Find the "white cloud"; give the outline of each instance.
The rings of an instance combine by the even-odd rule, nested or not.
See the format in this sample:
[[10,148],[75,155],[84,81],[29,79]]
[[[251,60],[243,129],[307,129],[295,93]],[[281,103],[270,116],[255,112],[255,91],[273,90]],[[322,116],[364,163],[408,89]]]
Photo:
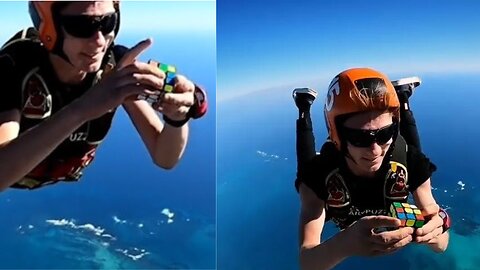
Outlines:
[[75,225],[72,220],[60,219],[62,220],[46,220],[46,222],[56,226],[66,226],[75,227]]
[[122,220],[117,217],[118,216],[113,216],[113,221],[114,219],[115,223],[119,223],[123,224],[127,222],[126,220]]
[[465,185],[462,181],[458,181],[457,183],[460,187],[460,190],[464,190]]
[[80,225],[76,227],[79,229],[84,229],[88,231],[94,232],[95,234],[100,236],[104,231],[105,230],[99,227],[95,227],[94,225],[90,224],[83,224],[85,225]]
[[60,220],[56,220],[52,219],[54,220],[46,220],[46,222],[55,226],[64,226],[69,227],[75,229],[81,229],[92,232],[97,236],[101,236],[105,229],[104,229],[100,227],[95,227],[94,225],[90,224],[76,225],[73,220],[62,219]]
[[286,158],[284,158],[276,154],[270,154],[266,152],[259,150],[256,151],[256,152],[260,157],[264,158],[265,163],[266,162],[269,162],[273,160],[271,159],[280,160],[278,159],[289,160]]
[[165,215],[170,219],[172,219],[174,217],[174,213],[169,210],[171,209],[165,208],[160,212]]
[[105,238],[108,238],[112,240],[116,240],[116,238],[110,234],[102,234],[101,236]]
[[[146,249],[141,249],[140,253],[136,255],[131,254],[127,249],[121,250],[123,249],[116,249],[116,251],[121,253],[128,257],[129,257],[133,260],[136,261],[149,254],[151,253],[147,251],[144,250]],[[138,251],[140,250],[135,248],[135,249],[133,250]]]

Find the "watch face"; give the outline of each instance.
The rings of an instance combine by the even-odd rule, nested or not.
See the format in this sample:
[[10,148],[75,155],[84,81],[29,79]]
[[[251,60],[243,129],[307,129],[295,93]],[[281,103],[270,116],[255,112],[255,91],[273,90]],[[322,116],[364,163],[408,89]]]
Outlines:
[[442,209],[441,208],[438,214],[443,220],[443,230],[444,232],[450,228],[450,220],[448,215],[446,211]]

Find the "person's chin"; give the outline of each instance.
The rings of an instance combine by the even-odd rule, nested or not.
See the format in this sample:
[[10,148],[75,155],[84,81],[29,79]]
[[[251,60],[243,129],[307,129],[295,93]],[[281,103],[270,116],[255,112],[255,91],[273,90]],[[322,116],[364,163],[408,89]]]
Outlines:
[[379,170],[381,166],[382,162],[382,160],[376,160],[371,162],[367,161],[364,164],[367,172],[375,172]]
[[88,71],[87,71],[88,73],[97,72],[99,70],[101,66],[101,62],[97,63],[99,64],[93,64],[88,66]]
[[381,162],[378,162],[370,166],[370,170],[371,172],[375,172],[379,170],[381,166]]
[[102,62],[104,54],[99,54],[92,58],[86,57],[84,55],[80,55],[83,57],[80,57],[79,61],[81,64],[81,70],[88,73],[96,72],[100,69]]
[[96,72],[100,69],[101,65],[101,61],[96,62],[86,63],[82,66],[81,70],[85,72],[90,73]]

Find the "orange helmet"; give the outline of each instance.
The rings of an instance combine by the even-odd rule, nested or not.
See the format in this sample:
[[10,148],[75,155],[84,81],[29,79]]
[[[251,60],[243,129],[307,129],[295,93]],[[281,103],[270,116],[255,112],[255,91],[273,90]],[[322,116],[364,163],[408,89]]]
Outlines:
[[[47,50],[52,52],[61,53],[63,44],[63,35],[59,23],[59,18],[60,10],[71,2],[61,1],[29,1],[29,13],[35,28],[38,30],[40,39]],[[118,20],[114,31],[116,36],[119,30],[120,20],[120,14],[119,1],[113,1],[115,10],[118,14]]]
[[342,140],[340,135],[338,126],[343,124],[342,120],[346,120],[347,117],[357,113],[369,111],[391,111],[394,115],[394,121],[400,121],[400,104],[396,93],[394,87],[390,81],[384,74],[369,68],[353,68],[342,72],[335,77],[331,82],[328,90],[324,109],[325,119],[330,139],[334,142],[338,150],[342,150]]

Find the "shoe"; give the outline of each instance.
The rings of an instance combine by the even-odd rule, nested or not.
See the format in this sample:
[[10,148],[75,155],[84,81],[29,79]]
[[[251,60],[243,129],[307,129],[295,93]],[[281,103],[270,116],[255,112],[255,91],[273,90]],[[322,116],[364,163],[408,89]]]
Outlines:
[[421,83],[421,79],[418,77],[406,77],[408,78],[403,78],[398,80],[392,81],[392,83],[397,93],[402,92],[406,92],[407,96],[410,97],[413,93],[416,87],[418,87]]
[[308,111],[313,103],[317,96],[317,92],[315,90],[308,88],[297,88],[293,90],[292,95],[293,98],[297,107],[300,111]]

